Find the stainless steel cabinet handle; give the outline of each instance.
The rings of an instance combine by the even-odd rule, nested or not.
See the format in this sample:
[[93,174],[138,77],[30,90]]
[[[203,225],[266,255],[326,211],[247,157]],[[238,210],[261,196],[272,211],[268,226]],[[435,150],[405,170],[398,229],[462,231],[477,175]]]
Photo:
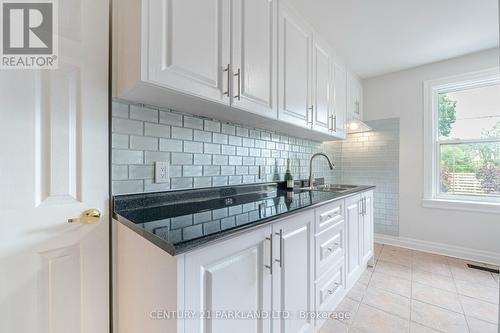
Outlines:
[[333,131],[336,132],[337,132],[337,119],[336,115],[334,116],[333,117]]
[[336,244],[335,242],[333,247],[328,247],[328,249],[327,247],[328,251],[333,252],[338,248],[340,244],[337,242]]
[[279,242],[280,252],[279,259],[275,259],[276,262],[279,262],[281,269],[283,266],[283,260],[282,256],[283,252],[283,231],[284,230],[280,229],[279,233],[276,233],[277,236],[279,236],[280,244]]
[[238,68],[237,72],[233,75],[238,77],[237,86],[238,84],[237,95],[233,97],[236,98],[239,100],[241,100],[241,70],[242,69]]
[[273,237],[272,232],[269,237],[265,237],[267,238],[265,239],[270,241],[270,256],[269,265],[265,265],[265,267],[269,269],[270,271],[271,276],[273,272]]
[[336,282],[334,285],[336,286],[332,289],[329,289],[328,292],[330,295],[334,293],[338,288],[339,287],[339,283]]
[[311,107],[307,108],[306,120],[307,124],[311,124],[312,126],[313,121],[313,117],[314,107],[312,104]]
[[230,68],[230,64],[228,64],[226,68],[222,71],[225,72],[227,72],[227,91],[223,92],[223,94],[228,96],[229,98],[230,94],[231,77]]

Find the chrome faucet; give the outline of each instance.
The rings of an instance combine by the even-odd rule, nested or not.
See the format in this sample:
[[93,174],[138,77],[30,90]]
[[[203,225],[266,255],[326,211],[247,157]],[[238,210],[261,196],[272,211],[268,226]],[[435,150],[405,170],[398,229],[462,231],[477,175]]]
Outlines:
[[322,153],[316,153],[314,154],[313,154],[310,160],[309,181],[309,187],[311,187],[312,188],[314,184],[314,180],[312,172],[312,163],[314,158],[318,156],[323,156],[327,159],[330,170],[332,170],[334,169],[334,165],[326,154]]

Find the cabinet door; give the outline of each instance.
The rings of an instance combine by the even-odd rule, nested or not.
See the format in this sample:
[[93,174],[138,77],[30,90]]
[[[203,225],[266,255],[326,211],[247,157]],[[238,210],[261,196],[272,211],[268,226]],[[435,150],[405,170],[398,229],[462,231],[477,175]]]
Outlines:
[[277,118],[277,41],[277,1],[261,0],[232,0],[232,68],[233,74],[232,97],[232,106],[271,118]]
[[332,82],[333,77],[332,72],[332,60],[330,52],[327,46],[320,39],[314,39],[312,52],[313,56],[312,66],[313,81],[312,93],[313,99],[312,103],[313,111],[313,129],[330,134],[333,129],[333,118],[331,118],[333,105]]
[[312,121],[310,92],[311,94],[311,55],[312,33],[308,25],[290,8],[283,2],[281,1],[279,15],[279,34],[278,89],[279,93],[278,108],[278,117],[280,120],[304,127],[311,127]]
[[[219,312],[222,316],[239,311],[246,313],[265,311],[271,311],[271,271],[264,266],[270,264],[270,241],[265,239],[271,235],[271,227],[265,227],[255,231],[209,247],[187,254],[185,258],[185,310],[198,311],[203,314]],[[185,333],[203,333],[208,332],[227,333],[231,332],[246,333],[265,333],[270,332],[270,320],[231,318],[224,318],[200,319],[185,319]]]
[[363,259],[362,261],[364,266],[369,260],[373,254],[373,236],[374,232],[373,227],[374,220],[373,211],[373,190],[364,194],[363,195],[364,201],[363,228]]
[[340,137],[345,138],[346,134],[347,118],[347,73],[345,69],[336,63],[334,66],[334,115],[335,117],[333,126],[335,134]]
[[145,2],[147,9],[143,17],[148,27],[148,40],[143,47],[147,48],[148,58],[148,80],[160,85],[179,91],[220,102],[229,103],[229,97],[227,93],[227,76],[231,75],[230,71],[223,72],[229,64],[230,24],[229,0],[150,0]]
[[275,267],[273,274],[273,311],[288,311],[293,318],[276,320],[274,322],[275,326],[273,331],[283,333],[313,332],[313,320],[309,318],[299,319],[298,314],[302,311],[313,311],[313,273],[314,269],[313,262],[313,237],[314,211],[309,211],[286,219],[273,225],[273,232],[275,236],[273,253],[276,260],[280,261]]
[[362,233],[361,229],[360,208],[360,196],[356,195],[346,199],[346,211],[347,255],[347,282],[348,286],[352,285],[356,280],[361,271],[361,259],[360,246]]
[[348,74],[348,96],[349,100],[348,105],[348,113],[349,117],[352,117],[358,119],[362,119],[362,90],[361,85],[357,79],[351,74]]

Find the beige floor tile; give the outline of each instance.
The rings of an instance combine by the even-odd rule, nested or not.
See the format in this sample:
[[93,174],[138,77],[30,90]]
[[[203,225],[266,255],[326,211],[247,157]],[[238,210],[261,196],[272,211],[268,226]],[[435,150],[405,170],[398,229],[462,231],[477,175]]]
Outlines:
[[371,268],[367,268],[363,273],[358,281],[363,284],[368,285],[370,281],[371,277],[373,273],[373,269]]
[[460,295],[460,299],[465,313],[468,316],[480,319],[494,324],[498,324],[498,304],[490,303],[466,296]]
[[458,263],[455,261],[454,263],[450,264],[450,268],[454,279],[457,280],[467,281],[469,282],[478,283],[486,287],[496,288],[498,284],[493,277],[493,274],[483,271],[469,268],[463,264],[466,261],[462,261]]
[[411,295],[411,281],[382,273],[378,272],[374,272],[370,281],[369,288],[374,287],[389,291],[409,298]]
[[472,317],[468,317],[466,316],[467,321],[469,325],[470,332],[473,333],[498,333],[498,326],[478,319]]
[[350,328],[346,325],[342,323],[337,320],[332,319],[328,319],[323,325],[319,331],[319,333],[347,333],[349,329]]
[[392,293],[384,290],[373,287],[369,287],[366,292],[364,297],[362,303],[369,305],[406,319],[410,319],[410,299],[397,294]]
[[427,303],[434,305],[456,312],[463,313],[462,308],[458,294],[440,289],[432,287],[415,282],[412,282],[412,299]]
[[443,263],[447,262],[447,257],[441,255],[428,252],[418,251],[414,251],[413,254],[413,258],[418,259],[425,259],[434,261],[439,262],[443,262]]
[[367,286],[364,284],[358,282],[351,288],[352,289],[348,292],[347,297],[356,301],[361,302],[362,299],[366,290]]
[[414,300],[412,300],[411,319],[416,322],[446,333],[468,333],[468,327],[464,315],[435,306]]
[[347,297],[346,296],[334,311],[338,313],[342,312],[346,314],[346,317],[342,319],[336,319],[343,323],[349,325],[351,325],[353,321],[358,310],[360,304],[359,302],[354,300]]
[[411,267],[412,259],[412,258],[411,254],[403,253],[392,251],[382,251],[381,256],[380,254],[379,260],[393,263],[409,267]]
[[499,304],[499,288],[494,288],[486,287],[480,284],[466,281],[459,280],[455,280],[457,290],[459,294],[465,295],[470,297],[480,299],[492,303]]
[[413,269],[417,269],[445,276],[451,277],[453,275],[452,274],[448,265],[448,263],[444,262],[439,262],[422,259],[413,262]]
[[441,275],[416,269],[414,269],[412,273],[412,280],[416,282],[437,288],[449,291],[456,292],[456,289],[454,281],[451,277]]
[[378,272],[398,277],[409,280],[411,280],[411,268],[404,266],[388,262],[378,260],[377,264],[375,267],[375,272]]
[[410,333],[440,333],[440,331],[435,330],[431,328],[424,326],[415,322],[410,322]]
[[357,330],[368,333],[402,333],[409,332],[409,321],[398,317],[381,310],[372,307],[364,304],[361,304],[352,326],[351,326],[353,330]]

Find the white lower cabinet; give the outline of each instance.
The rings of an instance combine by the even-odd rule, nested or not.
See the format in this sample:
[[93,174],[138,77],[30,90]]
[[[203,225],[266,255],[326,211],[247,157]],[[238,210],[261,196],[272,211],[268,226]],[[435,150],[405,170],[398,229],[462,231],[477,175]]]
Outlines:
[[[308,333],[317,332],[326,319],[323,314],[334,311],[347,292],[359,278],[373,254],[373,191],[368,191],[281,219],[269,225],[177,257],[178,307],[180,311],[192,311],[202,315],[202,319],[179,319],[177,333],[206,333],[210,332],[225,333],[264,333],[268,332],[291,333]],[[275,317],[241,319],[241,315],[256,314],[263,312]]]

